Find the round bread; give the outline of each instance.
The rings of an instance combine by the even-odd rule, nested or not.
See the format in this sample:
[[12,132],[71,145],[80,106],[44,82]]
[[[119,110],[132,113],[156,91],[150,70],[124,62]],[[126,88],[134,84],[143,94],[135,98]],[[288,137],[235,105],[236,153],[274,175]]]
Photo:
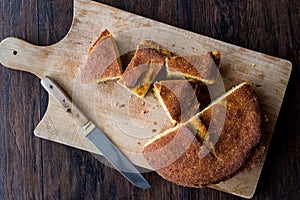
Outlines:
[[[254,92],[250,87],[248,83],[242,83],[225,94],[199,113],[186,123],[176,127],[163,133],[147,143],[144,147],[142,151],[149,164],[164,178],[179,185],[191,187],[202,187],[222,181],[231,177],[241,170],[247,161],[250,154],[256,147],[260,140],[261,132],[261,114],[259,104],[256,96]],[[222,129],[217,123],[221,123],[220,116],[224,116]],[[206,149],[210,149],[207,154],[204,153]],[[227,112],[224,114],[224,107]]]

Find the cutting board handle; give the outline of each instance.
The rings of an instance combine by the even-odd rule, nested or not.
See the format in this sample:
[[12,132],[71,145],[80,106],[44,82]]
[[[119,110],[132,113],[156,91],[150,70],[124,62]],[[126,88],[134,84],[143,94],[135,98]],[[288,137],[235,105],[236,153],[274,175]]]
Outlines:
[[45,76],[48,69],[45,70],[45,66],[41,63],[46,63],[50,60],[48,58],[51,54],[51,46],[43,47],[45,46],[36,46],[17,38],[10,37],[1,41],[0,46],[0,63],[6,67],[18,70],[26,71],[34,74],[41,78],[41,77]]

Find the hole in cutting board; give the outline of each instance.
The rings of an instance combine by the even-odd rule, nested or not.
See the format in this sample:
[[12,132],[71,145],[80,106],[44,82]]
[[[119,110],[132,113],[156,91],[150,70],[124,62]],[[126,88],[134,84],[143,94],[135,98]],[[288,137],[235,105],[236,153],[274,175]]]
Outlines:
[[15,49],[13,52],[13,55],[17,55],[18,53]]

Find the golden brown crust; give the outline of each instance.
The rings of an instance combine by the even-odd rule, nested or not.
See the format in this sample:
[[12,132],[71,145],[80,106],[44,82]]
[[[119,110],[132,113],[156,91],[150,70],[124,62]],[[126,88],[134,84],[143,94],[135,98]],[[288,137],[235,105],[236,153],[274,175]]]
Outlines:
[[200,54],[181,57],[182,56],[177,56],[169,58],[166,59],[166,64],[169,77],[170,76],[192,79],[198,80],[204,83],[209,84],[215,83],[218,77],[218,70],[220,67],[220,53],[221,52],[218,51],[214,52],[207,52]]
[[242,168],[241,171],[244,169],[250,170],[251,169],[255,167],[260,160],[264,153],[265,153],[266,149],[266,145],[260,141],[258,145],[256,146],[248,157],[248,158],[245,164]]
[[140,44],[137,48],[135,54],[118,83],[120,83],[140,97],[144,97],[149,89],[151,85],[154,81],[161,68],[164,64],[165,59],[165,55],[154,49]]
[[163,65],[164,63],[165,56],[159,52],[154,49],[147,47],[142,46],[144,45],[139,45],[136,50],[135,54],[131,61],[127,67],[125,72],[134,68],[138,67],[142,65],[149,64],[150,62],[159,64]]
[[262,157],[265,152],[266,152],[266,148],[268,143],[268,139],[267,135],[263,134],[264,130],[263,128],[268,121],[267,115],[264,113],[262,113],[261,116],[262,123],[261,124],[261,130],[262,134],[259,142],[255,148],[254,147],[252,152],[249,156],[247,161],[245,165],[244,165],[242,170],[245,169],[249,170],[255,167]]
[[173,53],[163,46],[153,41],[149,40],[144,40],[142,41],[141,41],[140,45],[145,46],[143,47],[154,49],[159,52],[166,56],[167,57],[172,57],[173,55]]
[[81,71],[81,83],[97,83],[103,81],[116,79],[121,77],[122,72],[122,68],[117,48],[115,44],[111,35],[108,30],[105,30],[95,42],[89,50],[88,54],[89,56],[87,61],[84,67]]
[[[248,84],[243,83],[223,96],[208,107],[199,113],[185,124],[164,135],[162,138],[158,138],[154,141],[147,144],[142,151],[151,166],[154,166],[158,174],[170,181],[184,186],[195,187],[203,187],[210,184],[218,183],[231,177],[241,170],[247,161],[249,156],[260,140],[261,115],[259,106],[256,95],[250,88]],[[173,154],[173,148],[181,146],[181,141],[185,142],[185,148],[181,155],[170,164],[162,166],[160,160],[163,156],[164,160]],[[168,150],[168,147],[164,148],[164,156],[154,152],[158,151],[169,142],[170,138],[177,138],[178,134],[183,136],[172,145],[175,146]],[[224,111],[224,106],[226,109],[224,127],[218,135],[218,124],[221,120],[217,118],[225,113],[219,113]],[[214,144],[213,153],[203,154],[204,142],[207,144]],[[200,141],[196,139],[195,134],[197,134]],[[194,130],[197,123],[197,128],[198,132]],[[214,113],[214,117],[211,117],[211,113]],[[206,126],[207,130],[202,127]],[[188,146],[187,141],[190,142]]]
[[102,38],[108,37],[112,37],[112,36],[108,30],[106,28],[100,35],[90,48],[88,52],[88,55],[90,55],[95,48],[101,41],[102,40],[104,39]]
[[[149,143],[145,145],[142,151],[148,162],[154,170],[158,170],[158,173],[162,172],[161,176],[162,175],[165,179],[164,175],[172,177],[172,174],[167,174],[168,171],[173,168],[175,170],[182,170],[178,176],[174,174],[174,179],[181,179],[180,176],[185,176],[186,172],[184,169],[179,169],[177,165],[185,161],[187,157],[186,155],[190,153],[189,149],[192,150],[196,148],[200,147],[200,142],[196,139],[194,135],[188,127],[184,126],[179,126],[167,131]],[[207,132],[204,125],[200,127],[203,128],[203,132]],[[193,148],[189,145],[194,144]],[[163,170],[166,170],[166,173],[163,173]],[[178,162],[181,158],[182,162]],[[185,167],[187,163],[182,167]]]
[[196,113],[199,111],[199,107],[200,103],[198,101],[197,97],[200,92],[200,87],[197,83],[193,81],[183,80],[168,80],[164,81],[161,81],[154,84],[155,93],[168,116],[174,125],[180,122],[185,122],[189,119]]

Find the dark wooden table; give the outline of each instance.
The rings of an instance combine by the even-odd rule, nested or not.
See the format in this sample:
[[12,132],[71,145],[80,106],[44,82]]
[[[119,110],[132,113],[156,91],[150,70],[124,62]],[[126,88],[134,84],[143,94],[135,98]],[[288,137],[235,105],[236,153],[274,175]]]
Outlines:
[[[45,91],[41,88],[38,78],[28,73],[12,70],[0,66],[0,178],[0,199],[130,199],[241,199],[212,189],[196,189],[184,188],[168,182],[164,180],[154,173],[145,174],[146,179],[152,184],[152,189],[144,191],[132,186],[127,182],[114,170],[98,162],[93,156],[86,152],[37,138],[32,132],[45,112],[48,97]],[[208,0],[204,2],[196,0],[138,0],[101,0],[101,2],[128,11],[198,33],[230,43],[291,61],[294,66],[280,115],[254,199],[300,199],[300,69],[300,2],[296,0],[276,0],[272,1],[264,0]],[[18,37],[38,45],[47,45],[55,43],[62,39],[68,31],[71,24],[73,11],[73,0],[0,0],[0,40],[10,36]]]

